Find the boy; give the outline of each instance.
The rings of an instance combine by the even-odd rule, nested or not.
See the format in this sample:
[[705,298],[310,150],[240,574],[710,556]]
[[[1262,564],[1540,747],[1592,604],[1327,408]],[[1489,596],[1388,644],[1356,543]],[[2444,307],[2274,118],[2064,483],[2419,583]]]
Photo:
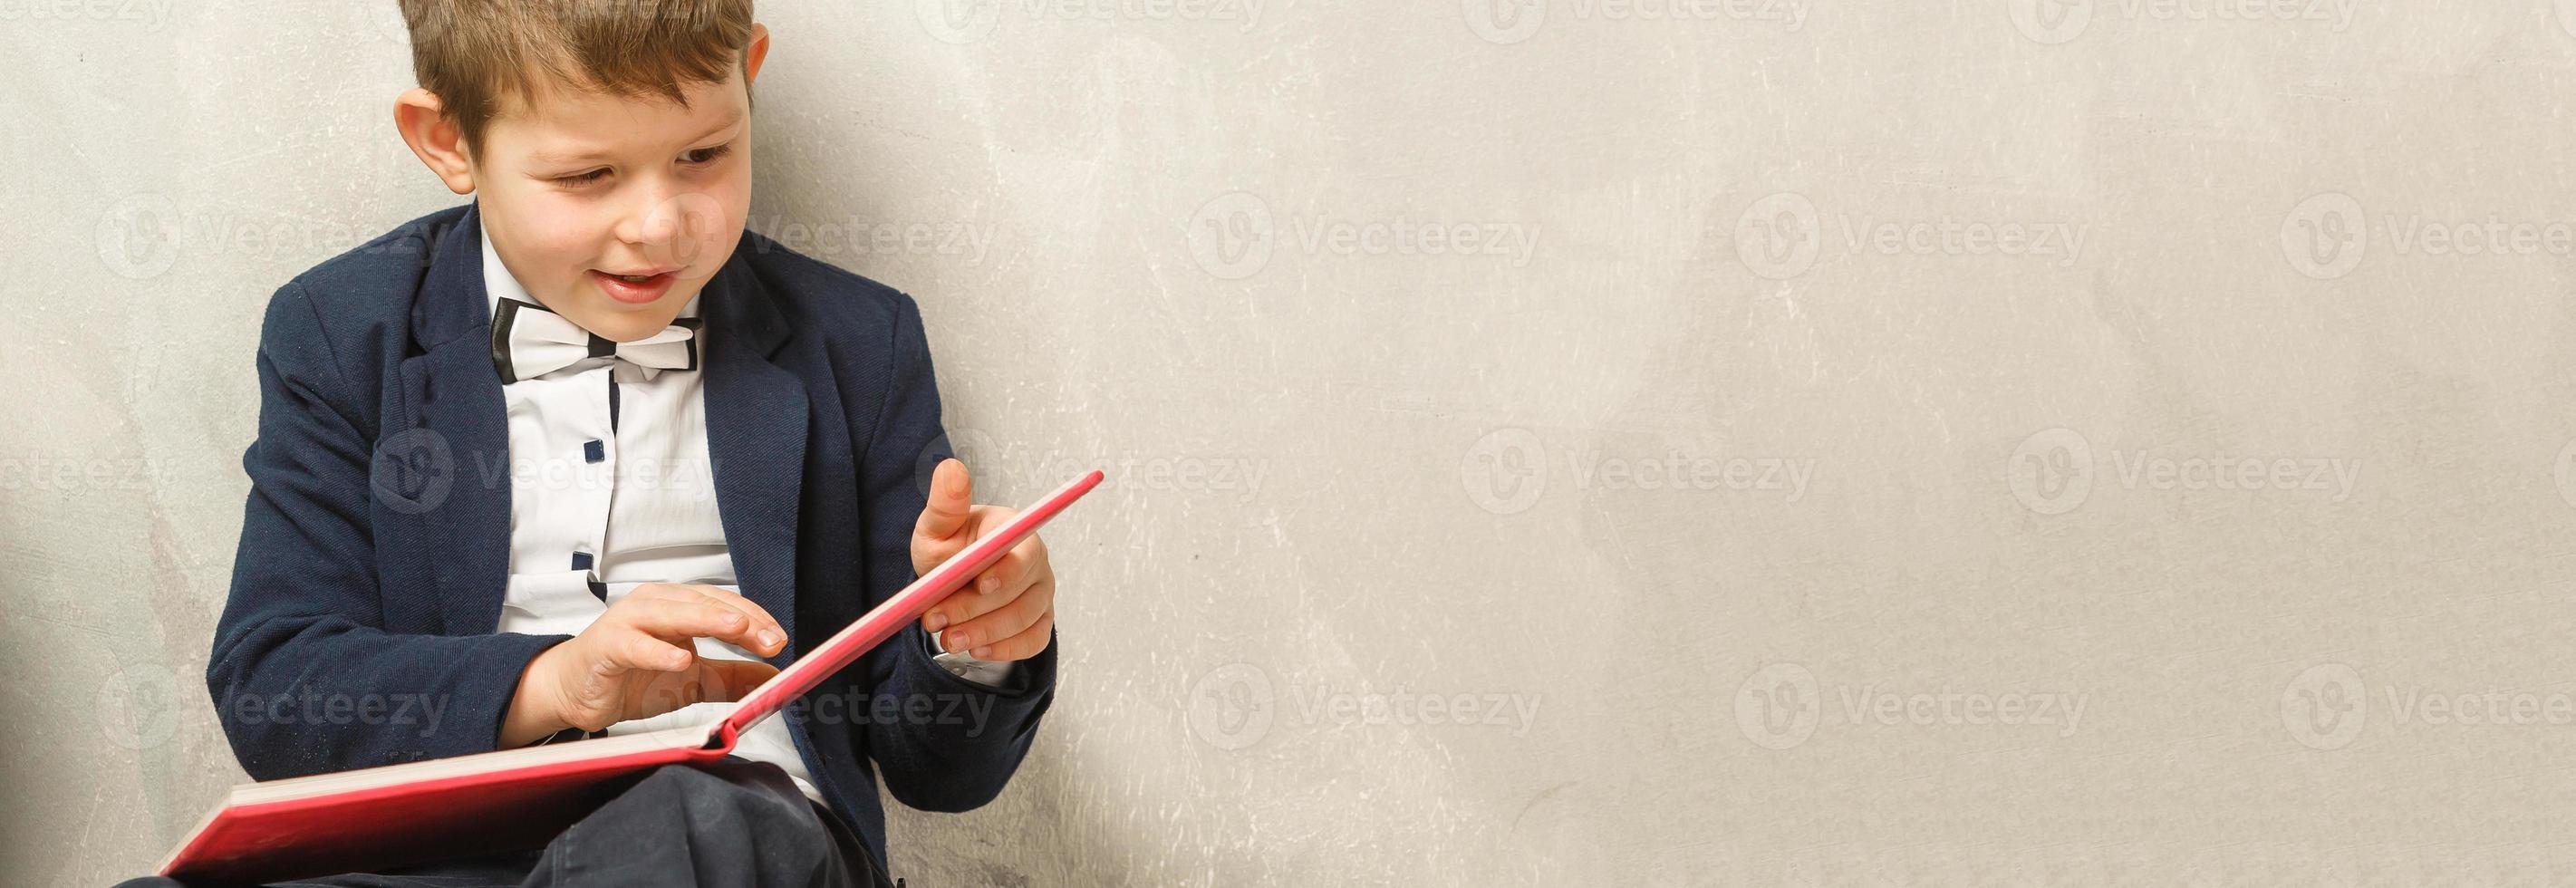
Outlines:
[[[297,277],[269,302],[258,359],[262,403],[243,538],[207,677],[225,728],[244,769],[265,780],[696,723],[1011,514],[971,503],[966,469],[949,457],[921,320],[908,297],[743,231],[751,191],[751,87],[770,43],[748,0],[403,0],[420,86],[397,99],[396,124],[416,156],[469,204],[427,216]],[[1014,771],[1052,697],[1054,578],[1036,538],[780,718],[743,737],[739,756],[710,769],[669,768],[644,778],[539,851],[461,859],[319,884],[885,884],[878,776],[896,799],[923,810],[966,811],[994,798]],[[429,718],[306,718],[295,712],[439,713]]]

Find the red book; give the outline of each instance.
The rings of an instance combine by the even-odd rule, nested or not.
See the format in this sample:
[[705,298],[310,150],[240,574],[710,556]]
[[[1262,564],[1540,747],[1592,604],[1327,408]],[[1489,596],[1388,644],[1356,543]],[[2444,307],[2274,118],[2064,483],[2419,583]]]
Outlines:
[[256,883],[336,873],[371,871],[450,857],[540,847],[644,772],[665,764],[715,761],[731,752],[740,734],[856,660],[969,581],[1103,479],[1097,470],[1060,488],[938,566],[746,695],[711,724],[235,786],[223,803],[180,843],[158,870],[162,876]]

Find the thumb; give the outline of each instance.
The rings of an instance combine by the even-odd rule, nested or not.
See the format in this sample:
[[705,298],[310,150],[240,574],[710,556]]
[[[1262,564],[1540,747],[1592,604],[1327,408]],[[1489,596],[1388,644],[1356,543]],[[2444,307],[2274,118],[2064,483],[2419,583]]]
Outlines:
[[926,505],[917,522],[916,538],[933,541],[945,540],[959,532],[968,520],[971,506],[971,478],[964,464],[955,458],[944,460],[935,468]]

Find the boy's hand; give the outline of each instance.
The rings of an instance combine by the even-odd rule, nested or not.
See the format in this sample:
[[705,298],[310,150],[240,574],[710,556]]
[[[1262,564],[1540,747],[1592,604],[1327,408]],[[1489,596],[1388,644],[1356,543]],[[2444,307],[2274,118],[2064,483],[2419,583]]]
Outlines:
[[571,726],[594,732],[619,722],[659,715],[694,703],[732,701],[778,672],[767,663],[698,657],[693,639],[715,637],[765,657],[776,654],[784,645],[783,629],[763,608],[736,593],[708,585],[641,584],[622,597],[578,635],[541,653],[527,666],[502,726],[500,741],[504,748],[525,745]]
[[[925,614],[921,623],[927,632],[947,631],[941,640],[945,649],[985,660],[1012,661],[1034,657],[1048,646],[1051,637],[1055,583],[1045,546],[1036,534],[1022,540],[976,579]],[[964,464],[954,458],[941,461],[934,471],[926,508],[919,516],[910,549],[917,577],[1017,515],[1013,508],[971,504],[971,480]]]

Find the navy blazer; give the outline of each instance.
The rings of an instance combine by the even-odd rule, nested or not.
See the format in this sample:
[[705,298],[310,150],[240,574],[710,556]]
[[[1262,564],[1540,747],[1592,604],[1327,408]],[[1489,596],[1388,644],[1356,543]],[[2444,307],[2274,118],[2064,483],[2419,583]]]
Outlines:
[[[223,726],[245,771],[263,780],[490,751],[524,666],[543,649],[568,637],[495,634],[509,566],[511,493],[504,395],[494,361],[476,214],[472,204],[427,215],[315,267],[277,290],[267,307],[257,359],[261,396],[257,438],[243,458],[252,483],[228,602],[218,626],[207,677]],[[906,295],[749,233],[703,291],[705,421],[722,526],[742,593],[779,619],[790,641],[772,663],[783,666],[915,579],[908,542],[927,493],[926,469],[949,452],[921,319]],[[990,689],[937,666],[928,635],[914,624],[781,714],[819,789],[884,860],[878,775],[895,798],[918,809],[956,812],[989,802],[1013,774],[1053,696],[1056,645],[1016,667],[1008,687]]]

